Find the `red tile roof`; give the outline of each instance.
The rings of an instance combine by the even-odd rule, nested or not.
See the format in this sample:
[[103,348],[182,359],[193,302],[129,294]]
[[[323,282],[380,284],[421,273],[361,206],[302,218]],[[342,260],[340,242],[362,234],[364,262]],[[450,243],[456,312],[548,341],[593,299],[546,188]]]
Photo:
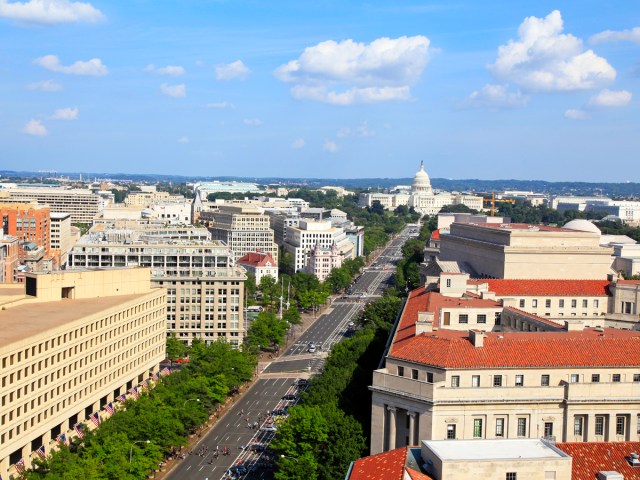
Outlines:
[[351,470],[348,480],[406,480],[405,473],[412,480],[433,480],[432,477],[407,467],[406,466],[409,447],[403,447],[382,453],[359,459],[355,461]]
[[609,295],[609,281],[605,280],[562,280],[544,279],[540,280],[494,279],[488,279],[482,282],[488,284],[489,291],[495,292],[497,296],[515,295],[522,296],[605,296]]
[[621,284],[640,285],[640,280],[630,280],[620,279],[616,281],[618,282],[617,283]]
[[469,338],[468,332],[441,329],[436,332],[424,333],[404,341],[390,351],[388,357],[444,368],[458,369],[475,368],[515,368],[608,367],[631,367],[640,366],[640,332],[611,329],[588,329],[581,331],[565,332],[520,332],[486,333],[483,347],[474,347]]
[[440,239],[440,231],[438,228],[431,233],[431,240],[436,240]]
[[640,468],[635,468],[630,466],[626,459],[632,452],[640,453],[640,442],[586,442],[582,443],[557,443],[556,446],[568,454],[572,457],[572,480],[595,480],[598,472],[603,471],[615,471],[623,475],[625,480],[640,480]]
[[530,313],[513,307],[505,307],[503,311],[512,311],[527,317],[555,328],[559,330],[564,330],[564,327],[558,323],[544,318]]
[[250,265],[254,267],[258,267],[267,266],[267,262],[270,262],[272,267],[273,266],[277,267],[274,260],[268,253],[251,252],[238,259],[236,263],[244,265]]

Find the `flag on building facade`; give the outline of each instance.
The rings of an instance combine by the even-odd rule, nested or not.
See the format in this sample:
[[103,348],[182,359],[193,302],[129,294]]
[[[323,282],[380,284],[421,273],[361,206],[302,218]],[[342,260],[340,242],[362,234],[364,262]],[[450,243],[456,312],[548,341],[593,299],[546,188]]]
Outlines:
[[25,464],[24,459],[21,458],[15,465],[16,470],[21,473],[24,473],[25,469]]
[[169,368],[166,367],[160,372],[162,376],[165,376],[170,374],[170,372]]
[[158,380],[158,379],[160,376],[160,372],[156,372],[152,377],[153,380]]
[[42,445],[36,450],[36,452],[40,457],[43,460],[47,459],[46,458],[45,447],[46,446]]
[[56,442],[59,444],[63,444],[67,445],[67,439],[65,434],[63,433],[56,437]]
[[101,425],[100,424],[100,419],[99,414],[100,413],[96,412],[90,416],[90,420],[97,426]]
[[78,436],[80,438],[84,438],[83,427],[82,423],[79,423],[74,426],[74,430]]
[[104,406],[104,409],[111,415],[115,414],[114,413],[114,407],[112,402],[110,402]]
[[122,402],[126,401],[126,394],[123,394],[119,396],[115,399],[117,400],[115,401]]
[[133,387],[129,392],[135,399],[139,398],[139,394],[138,389],[137,387]]

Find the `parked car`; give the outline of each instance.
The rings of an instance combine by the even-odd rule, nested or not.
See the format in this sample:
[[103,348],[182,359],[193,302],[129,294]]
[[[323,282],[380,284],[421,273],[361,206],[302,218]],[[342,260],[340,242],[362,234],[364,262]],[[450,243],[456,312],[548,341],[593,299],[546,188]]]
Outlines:
[[265,425],[261,427],[260,430],[264,432],[277,432],[277,426],[273,425]]
[[292,401],[293,401],[297,400],[298,396],[295,394],[287,394],[282,397],[283,400]]
[[309,381],[308,379],[300,378],[294,382],[294,385],[300,387],[307,386],[309,385]]
[[274,416],[283,415],[287,415],[287,410],[288,409],[284,408],[273,409],[272,414]]

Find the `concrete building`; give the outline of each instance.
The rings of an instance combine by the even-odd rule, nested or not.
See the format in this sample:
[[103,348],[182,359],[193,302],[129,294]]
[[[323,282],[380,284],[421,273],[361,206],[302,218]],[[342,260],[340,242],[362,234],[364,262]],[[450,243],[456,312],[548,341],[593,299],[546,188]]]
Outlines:
[[158,191],[154,190],[148,191],[133,191],[128,193],[124,201],[125,205],[128,206],[149,207],[155,203],[167,201],[172,202],[174,201],[183,202],[187,200],[181,195],[173,195],[168,192]]
[[181,200],[175,201],[160,201],[156,202],[143,212],[143,216],[147,215],[169,224],[176,225],[187,225],[192,223],[192,208],[191,201]]
[[22,459],[28,469],[31,465],[31,455],[42,445],[48,453],[54,447],[56,437],[62,433],[72,436],[73,427],[144,379],[158,371],[159,364],[165,357],[165,327],[166,293],[164,289],[151,288],[149,269],[121,269],[106,271],[67,272],[43,275],[27,273],[25,287],[18,295],[15,290],[0,289],[0,323],[3,327],[0,333],[0,419],[0,476],[7,478],[16,473],[14,465]]
[[274,232],[270,226],[270,218],[254,206],[244,205],[220,205],[217,211],[201,212],[200,220],[205,223],[212,234],[212,239],[224,242],[233,253],[235,260],[251,252],[268,253],[277,264],[278,260],[278,247],[274,240]]
[[278,266],[274,259],[267,253],[251,252],[238,259],[236,263],[246,269],[250,273],[254,275],[256,284],[259,284],[263,277],[270,276],[277,282],[278,278]]
[[52,212],[50,216],[50,245],[51,251],[54,256],[55,262],[60,269],[67,264],[68,254],[71,248],[71,214],[67,213],[60,213]]
[[329,275],[332,269],[341,267],[343,259],[342,255],[336,245],[333,245],[329,247],[323,247],[317,244],[309,251],[308,255],[307,264],[304,269],[305,272],[316,276],[320,282],[324,282]]
[[0,203],[10,202],[13,203],[26,203],[34,201],[41,205],[48,205],[51,212],[62,213],[70,213],[71,217],[72,223],[78,223],[91,224],[94,218],[103,206],[103,202],[100,196],[89,190],[75,189],[68,189],[57,187],[17,187],[0,191]]
[[318,245],[322,248],[336,247],[343,260],[355,258],[355,249],[354,245],[347,237],[344,231],[340,228],[332,227],[329,221],[316,222],[312,221],[301,220],[298,227],[291,226],[287,228],[287,239],[284,245],[284,250],[292,254],[294,261],[294,267],[295,271],[301,271],[306,268],[309,257],[309,253]]
[[19,253],[20,255],[20,247],[18,238],[7,234],[0,230],[0,283],[13,283],[17,281],[17,273],[20,262]]
[[194,185],[194,190],[200,193],[203,200],[206,200],[208,195],[212,193],[261,193],[262,191],[257,184],[244,182],[222,181],[215,181],[211,182],[203,182]]
[[[176,232],[177,228],[170,228],[174,236],[167,239],[161,232],[139,231],[105,231],[86,235],[70,250],[68,268],[106,268],[139,266],[151,268],[151,281],[153,285],[167,288],[167,303],[166,328],[168,334],[174,333],[177,338],[188,344],[196,337],[208,344],[222,337],[235,346],[241,345],[245,333],[243,315],[245,270],[237,266],[229,249],[222,242],[181,239]],[[185,235],[190,235],[200,228],[186,227]]]
[[270,222],[270,226],[274,232],[274,240],[278,246],[283,246],[285,242],[286,244],[288,228],[291,227],[295,227],[299,226],[300,220],[299,214],[294,214],[284,213],[277,211],[268,211],[265,212],[269,216]]

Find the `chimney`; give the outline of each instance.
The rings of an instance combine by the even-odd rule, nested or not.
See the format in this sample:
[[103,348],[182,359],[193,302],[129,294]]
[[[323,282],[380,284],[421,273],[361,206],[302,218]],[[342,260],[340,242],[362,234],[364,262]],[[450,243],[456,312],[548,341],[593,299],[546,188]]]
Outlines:
[[478,330],[470,330],[469,332],[469,336],[471,343],[475,346],[473,347],[479,348],[483,347],[484,341],[484,340],[486,336],[485,332]]
[[415,336],[428,332],[434,332],[434,312],[418,312],[418,319],[415,325],[416,329]]

